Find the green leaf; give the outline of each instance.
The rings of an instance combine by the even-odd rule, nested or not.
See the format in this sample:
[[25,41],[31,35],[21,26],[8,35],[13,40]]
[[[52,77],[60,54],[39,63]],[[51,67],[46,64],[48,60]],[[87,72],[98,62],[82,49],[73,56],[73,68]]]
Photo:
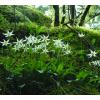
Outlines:
[[96,39],[92,39],[91,43],[92,41],[92,45],[94,45],[96,41]]
[[83,79],[84,79],[90,74],[86,71],[82,71],[78,73],[80,74],[77,75],[77,79],[80,79],[78,80]]
[[63,63],[62,63],[58,65],[57,72],[60,73],[63,71]]

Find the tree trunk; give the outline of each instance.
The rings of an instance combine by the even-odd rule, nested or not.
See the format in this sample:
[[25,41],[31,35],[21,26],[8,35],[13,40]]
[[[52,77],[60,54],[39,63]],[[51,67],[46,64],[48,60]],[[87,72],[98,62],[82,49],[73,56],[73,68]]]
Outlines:
[[87,5],[87,6],[80,20],[79,25],[79,26],[83,26],[84,25],[85,19],[88,13],[91,6],[92,5]]
[[65,5],[63,5],[62,12],[63,10],[63,15],[65,16],[62,17],[61,24],[64,24],[65,18],[66,9],[65,11]]
[[59,26],[59,5],[53,5],[53,7],[55,11],[55,15],[54,26]]
[[68,18],[70,22],[70,5],[68,5]]
[[75,5],[70,5],[70,25],[73,26],[75,21],[75,14],[76,16],[75,11]]

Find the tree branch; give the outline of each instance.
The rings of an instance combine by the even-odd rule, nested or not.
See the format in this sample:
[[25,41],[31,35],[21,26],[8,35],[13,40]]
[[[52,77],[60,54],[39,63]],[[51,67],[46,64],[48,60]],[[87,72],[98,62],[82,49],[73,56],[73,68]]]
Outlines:
[[87,6],[83,14],[79,23],[79,26],[83,26],[85,19],[88,13],[91,6],[92,5],[87,5]]
[[100,11],[99,13],[95,13],[87,22],[94,18],[95,18],[95,17],[100,15]]

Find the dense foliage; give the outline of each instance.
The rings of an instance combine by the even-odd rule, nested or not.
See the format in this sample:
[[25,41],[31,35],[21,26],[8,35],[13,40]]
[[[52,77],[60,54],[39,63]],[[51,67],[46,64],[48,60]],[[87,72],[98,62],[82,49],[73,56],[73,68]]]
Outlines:
[[[23,49],[19,46],[18,50],[14,49],[11,49],[18,45],[18,40],[16,46],[12,47],[13,45],[14,44],[8,46],[1,49],[0,64],[2,70],[1,74],[1,93],[6,94],[57,94],[99,94],[99,82],[100,80],[99,75],[99,71],[100,61],[96,66],[91,63],[91,64],[88,63],[92,60],[91,59],[87,57],[88,51],[89,53],[89,48],[85,45],[82,42],[78,37],[76,33],[71,31],[70,29],[64,28],[51,28],[49,31],[51,34],[48,38],[48,31],[45,30],[44,33],[45,36],[41,35],[43,30],[39,33],[41,38],[46,38],[45,42],[47,42],[48,48],[49,51],[42,53],[45,49],[45,45],[37,51],[35,53],[29,46],[29,49],[25,49],[26,48]],[[74,29],[79,31],[77,32],[81,32],[85,34],[91,42],[96,48],[98,53],[100,52],[99,49],[100,49],[98,45],[100,41],[99,40],[99,33],[98,31],[82,29],[83,28],[78,28]],[[64,56],[59,47],[63,44],[57,44],[58,48],[57,50],[53,45],[51,40],[49,40],[49,37],[53,40],[60,40],[60,39],[65,43],[69,43],[69,44],[71,48],[71,52]],[[95,57],[95,60],[99,60],[98,57]],[[25,51],[23,52],[24,49],[29,50],[27,52]],[[48,40],[51,41],[48,46]],[[30,37],[26,37],[26,39],[27,39],[32,36],[28,36]],[[32,49],[33,48],[35,46],[31,45]],[[56,53],[51,51],[56,50]],[[4,88],[8,90],[3,90]],[[9,42],[11,43],[11,39]],[[31,43],[31,41],[27,43]],[[25,38],[24,36],[23,41]],[[2,82],[5,82],[5,84],[3,83]],[[92,40],[90,39],[93,38]],[[7,75],[5,76],[2,75]]]
[[[70,94],[87,94],[91,95],[93,94],[97,95],[100,94],[100,38],[100,30],[95,30],[82,27],[74,26],[63,26],[61,25],[57,27],[54,27],[50,26],[51,23],[51,19],[44,15],[43,14],[44,11],[42,7],[43,12],[37,11],[36,8],[32,8],[31,6],[0,6],[0,94],[8,94],[10,95],[15,94],[21,94],[19,95],[26,94]],[[16,16],[17,24],[13,21],[15,21],[15,17],[13,15],[13,10],[16,10]],[[17,26],[13,29],[14,25]],[[12,8],[15,7],[16,9]]]
[[51,24],[51,19],[48,17],[44,15],[39,11],[35,9],[31,8],[33,7],[23,6],[0,6],[0,29],[4,29],[5,30],[9,29],[14,28],[14,24],[17,23],[15,24],[19,26],[21,24],[26,24],[24,23],[31,24],[42,25],[42,26],[46,25],[44,26],[50,26]]

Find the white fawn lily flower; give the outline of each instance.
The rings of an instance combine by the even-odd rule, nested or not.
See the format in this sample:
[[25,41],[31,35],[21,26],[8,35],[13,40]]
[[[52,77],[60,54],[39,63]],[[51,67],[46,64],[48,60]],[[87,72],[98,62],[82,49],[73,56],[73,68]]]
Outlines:
[[2,46],[6,46],[10,44],[8,39],[7,42],[5,39],[2,43],[1,41],[2,45]]
[[31,34],[29,37],[25,37],[25,39],[27,43],[25,44],[31,45],[29,44],[33,44],[33,38]]
[[38,46],[34,46],[36,47],[32,48],[33,53],[34,52],[38,52],[38,50],[42,49]]
[[24,44],[18,44],[20,45],[17,44],[13,46],[15,47],[13,48],[15,51],[19,51],[20,49],[24,49],[25,52],[26,50],[26,45]]
[[93,64],[95,66],[100,66],[100,60],[98,60],[90,62],[90,64]]
[[15,49],[15,51],[20,50],[20,49],[25,47],[25,44],[23,42],[25,41],[23,39],[19,40],[17,38],[17,42],[14,42],[15,44],[13,49]]
[[21,48],[17,45],[14,45],[13,49],[16,51],[19,51],[20,49]]
[[17,38],[17,42],[13,42],[16,44],[14,45],[22,46],[24,41],[23,39],[19,40]]
[[71,49],[68,43],[67,44],[63,44],[62,51],[64,54],[65,55],[67,55],[71,53]]
[[10,33],[8,30],[6,34],[5,35],[4,33],[5,37],[10,37],[14,35],[12,30]]
[[63,44],[63,49],[68,49],[69,47],[69,43],[65,44]]
[[31,35],[28,37],[24,37],[27,39],[25,39],[28,45],[32,44],[33,45],[35,43],[40,43],[41,42],[39,38],[38,40],[37,37]]
[[49,52],[47,49],[48,48],[44,48],[43,50],[42,48],[43,52],[41,53],[45,53],[45,54]]
[[87,55],[89,58],[96,57],[97,52],[96,51],[92,51],[90,48],[90,54],[87,54]]
[[50,41],[49,36],[47,36],[43,35],[42,37],[41,35],[41,40],[42,42],[49,41],[49,39]]
[[45,43],[41,43],[41,44],[37,46],[41,49],[46,48],[47,45]]
[[60,40],[53,40],[54,42],[54,46],[57,48],[62,48],[63,47],[63,43],[62,40],[58,39]]
[[64,52],[64,55],[67,55],[71,53],[71,49],[68,49],[62,52]]
[[78,37],[82,38],[83,37],[86,35],[82,33],[78,33]]
[[26,46],[22,49],[24,49],[24,52],[26,52],[30,49]]
[[49,39],[50,41],[49,36],[44,36],[44,35],[40,37],[41,41],[42,42],[44,42],[47,46],[49,43]]
[[46,49],[44,49],[48,46],[44,43],[42,43],[38,45],[36,47],[36,44],[34,48],[32,48],[33,52],[37,52],[38,50],[42,50],[46,51]]

